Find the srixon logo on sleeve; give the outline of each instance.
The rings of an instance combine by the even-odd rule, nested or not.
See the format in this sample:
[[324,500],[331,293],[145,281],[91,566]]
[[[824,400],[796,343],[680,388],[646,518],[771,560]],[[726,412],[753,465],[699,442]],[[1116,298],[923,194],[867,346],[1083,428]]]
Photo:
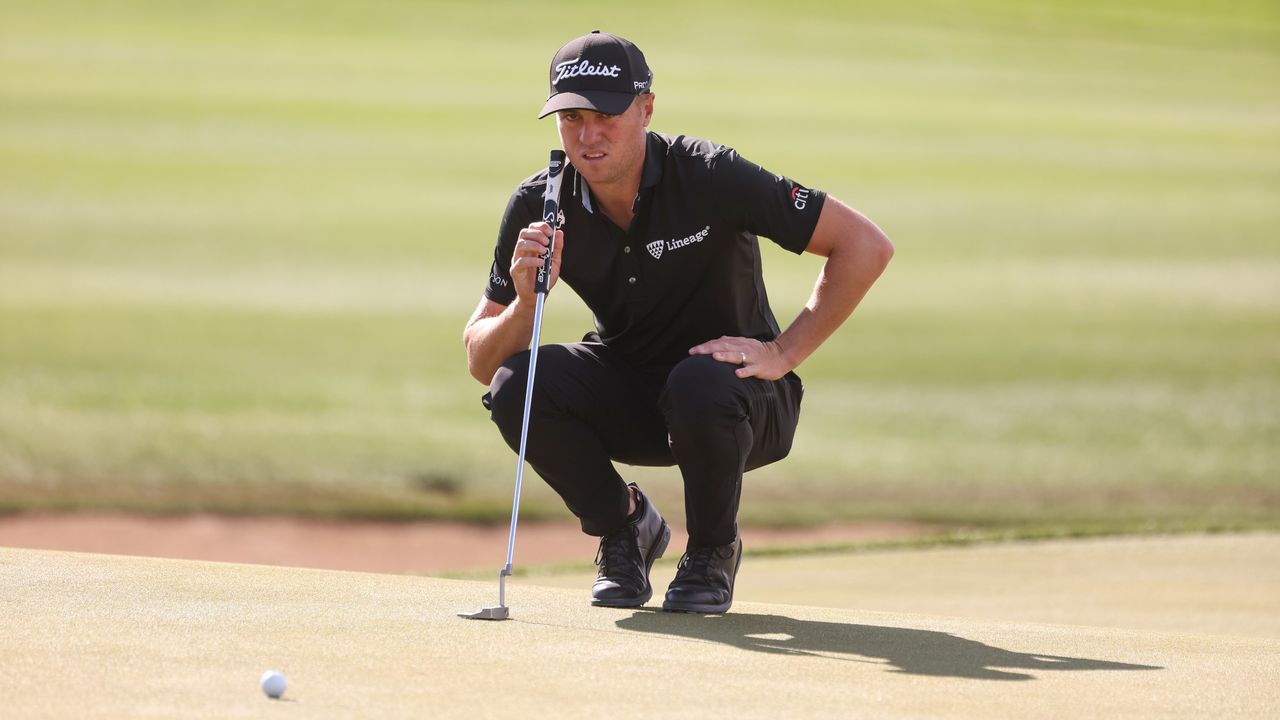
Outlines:
[[790,193],[792,198],[794,207],[798,210],[805,210],[811,192],[808,189],[798,185],[795,185]]

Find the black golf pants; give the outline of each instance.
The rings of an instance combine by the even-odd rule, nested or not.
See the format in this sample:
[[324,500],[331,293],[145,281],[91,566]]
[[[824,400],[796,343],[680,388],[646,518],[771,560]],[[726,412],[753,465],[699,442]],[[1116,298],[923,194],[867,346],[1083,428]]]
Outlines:
[[[736,377],[737,365],[719,362],[708,356],[692,356],[670,367],[633,368],[600,342],[542,346],[540,350],[532,399],[526,460],[561,497],[587,534],[603,537],[625,526],[628,504],[627,487],[612,461],[639,466],[679,466],[683,479],[690,547],[726,544],[734,540],[743,472],[780,460],[788,454],[796,428],[803,391],[800,379],[793,373],[774,381]],[[484,401],[509,447],[518,452],[530,352],[526,351],[510,357],[496,373]]]

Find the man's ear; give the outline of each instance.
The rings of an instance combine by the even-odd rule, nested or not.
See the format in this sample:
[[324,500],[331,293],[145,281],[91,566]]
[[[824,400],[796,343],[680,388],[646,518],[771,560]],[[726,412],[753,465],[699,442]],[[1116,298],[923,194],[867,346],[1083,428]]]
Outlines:
[[641,96],[640,102],[642,106],[642,118],[643,126],[647,128],[652,118],[654,107],[654,100],[655,96],[652,92]]

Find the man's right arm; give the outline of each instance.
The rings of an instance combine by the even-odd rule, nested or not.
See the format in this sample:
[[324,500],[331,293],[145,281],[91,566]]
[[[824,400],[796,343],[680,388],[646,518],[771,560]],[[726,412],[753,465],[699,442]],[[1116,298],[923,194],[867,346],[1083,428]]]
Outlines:
[[471,375],[485,385],[489,384],[497,370],[506,359],[528,347],[532,336],[534,316],[534,306],[518,297],[510,304],[505,306],[487,298],[482,298],[478,307],[468,322],[464,331],[464,344],[466,348],[468,369]]
[[[520,230],[512,250],[511,263],[508,273],[516,297],[506,306],[485,295],[465,327],[463,339],[467,355],[468,371],[481,383],[488,385],[497,369],[511,356],[528,348],[532,337],[536,304],[534,281],[537,271],[543,267],[545,253],[550,242],[551,226],[540,220]],[[556,249],[553,255],[549,286],[553,288],[559,277],[564,245],[564,231],[556,231]]]

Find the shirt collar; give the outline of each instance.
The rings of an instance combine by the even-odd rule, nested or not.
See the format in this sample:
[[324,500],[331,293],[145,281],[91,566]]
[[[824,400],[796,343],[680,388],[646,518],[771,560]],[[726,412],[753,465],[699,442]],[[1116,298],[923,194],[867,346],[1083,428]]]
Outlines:
[[646,139],[646,153],[640,186],[634,199],[632,207],[633,213],[639,213],[642,201],[650,195],[646,191],[656,186],[662,178],[664,162],[667,148],[666,144],[657,133],[649,132]]
[[574,194],[579,196],[583,207],[591,214],[594,214],[594,210],[590,195],[590,189],[586,182],[571,164],[570,167],[573,171],[573,190]]
[[640,190],[656,186],[662,178],[663,168],[667,146],[660,135],[651,131],[646,134],[646,153],[640,186]]

